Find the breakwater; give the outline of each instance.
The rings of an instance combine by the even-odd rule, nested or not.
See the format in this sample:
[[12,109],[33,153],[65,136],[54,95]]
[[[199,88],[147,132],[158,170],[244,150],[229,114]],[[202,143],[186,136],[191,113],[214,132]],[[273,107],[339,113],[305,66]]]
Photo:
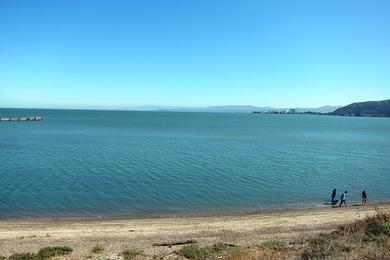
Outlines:
[[40,116],[2,116],[1,118],[0,116],[0,121],[38,121],[42,120],[42,117]]

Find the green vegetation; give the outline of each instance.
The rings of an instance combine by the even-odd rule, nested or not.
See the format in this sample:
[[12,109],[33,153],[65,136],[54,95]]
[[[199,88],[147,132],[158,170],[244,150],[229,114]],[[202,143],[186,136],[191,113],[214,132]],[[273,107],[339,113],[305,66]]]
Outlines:
[[191,245],[185,246],[182,248],[182,252],[183,256],[190,259],[194,259],[198,260],[205,259],[215,254],[224,250],[226,250],[227,246],[226,245],[222,243],[217,243],[219,244],[214,244],[213,246],[199,247],[201,246],[195,244]]
[[37,254],[29,253],[19,253],[13,254],[7,259],[14,260],[42,260],[49,259],[53,257],[66,255],[71,253],[72,251],[73,250],[69,247],[65,246],[61,247],[47,247],[40,249],[38,253]]
[[123,256],[124,260],[130,260],[137,256],[138,255],[140,255],[140,252],[136,250],[132,249],[129,249],[124,251],[120,254]]
[[98,244],[94,246],[91,250],[91,252],[95,254],[99,254],[103,253],[104,249],[103,246],[102,246]]
[[37,254],[38,259],[47,259],[51,257],[66,255],[71,253],[72,251],[72,249],[71,248],[67,246],[62,246],[64,247],[47,247],[40,249],[38,253]]
[[274,251],[282,251],[287,249],[287,243],[283,241],[273,240],[269,240],[271,241],[267,241],[262,244],[263,247]]

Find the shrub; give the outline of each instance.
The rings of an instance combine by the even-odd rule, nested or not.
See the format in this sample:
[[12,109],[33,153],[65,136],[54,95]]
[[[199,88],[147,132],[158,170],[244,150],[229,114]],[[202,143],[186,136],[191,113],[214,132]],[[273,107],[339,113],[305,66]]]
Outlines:
[[73,251],[70,247],[66,246],[61,246],[63,247],[46,247],[39,250],[36,256],[37,259],[47,259],[52,257],[65,255],[69,254]]
[[198,245],[190,245],[188,246],[184,246],[182,249],[183,256],[190,259],[204,259],[212,254],[212,250],[211,247],[201,247]]
[[132,249],[128,249],[128,250],[123,251],[121,254],[125,260],[130,260],[134,258],[136,256],[140,254],[140,252],[136,250]]

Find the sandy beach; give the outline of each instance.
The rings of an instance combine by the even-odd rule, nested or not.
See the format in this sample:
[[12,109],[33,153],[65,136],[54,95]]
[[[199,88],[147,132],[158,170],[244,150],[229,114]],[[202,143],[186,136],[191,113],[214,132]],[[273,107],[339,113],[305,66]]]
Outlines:
[[[90,255],[91,248],[98,244],[104,247],[104,257],[110,259],[119,259],[119,253],[124,249],[133,248],[141,251],[147,257],[171,258],[179,246],[154,246],[155,243],[168,243],[189,240],[195,240],[201,245],[207,245],[219,242],[237,245],[255,245],[267,240],[290,240],[321,232],[329,232],[338,225],[347,223],[377,213],[373,206],[368,205],[364,207],[358,206],[350,206],[346,208],[325,208],[298,209],[229,215],[144,218],[133,219],[117,218],[89,219],[85,218],[49,219],[6,219],[0,220],[0,256],[8,256],[13,253],[28,252],[37,252],[40,248],[48,246],[70,246],[74,251],[66,259],[83,259]],[[390,202],[374,204],[382,212],[390,212]]]

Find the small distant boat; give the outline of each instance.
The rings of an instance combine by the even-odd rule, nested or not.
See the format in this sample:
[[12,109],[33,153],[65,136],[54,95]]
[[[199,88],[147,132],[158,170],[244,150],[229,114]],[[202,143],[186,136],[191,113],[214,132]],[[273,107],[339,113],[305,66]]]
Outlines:
[[41,121],[42,119],[42,117],[41,116],[37,116],[33,115],[35,116],[6,116],[0,117],[0,121]]

